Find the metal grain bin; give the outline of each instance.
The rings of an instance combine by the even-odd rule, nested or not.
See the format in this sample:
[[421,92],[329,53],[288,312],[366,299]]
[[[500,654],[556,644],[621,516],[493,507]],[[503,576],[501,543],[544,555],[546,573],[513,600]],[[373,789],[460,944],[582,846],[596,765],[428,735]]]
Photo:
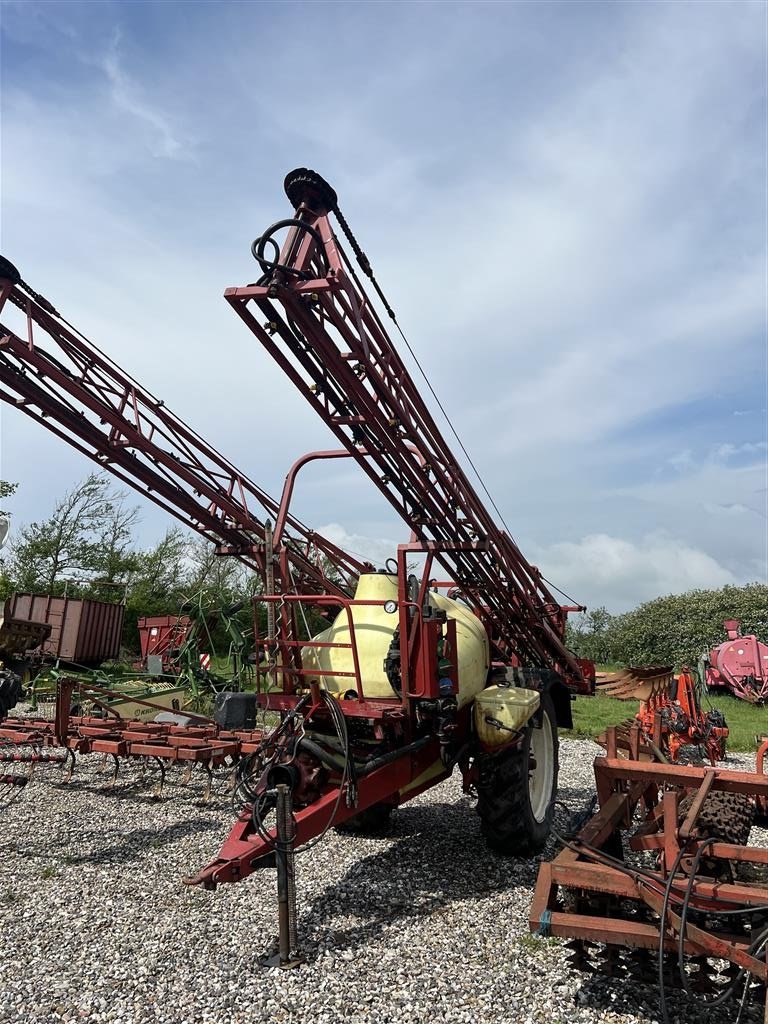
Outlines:
[[123,604],[26,593],[15,593],[7,600],[6,613],[15,618],[48,623],[51,627],[51,636],[31,654],[49,659],[56,659],[81,665],[95,665],[119,656],[125,608]]

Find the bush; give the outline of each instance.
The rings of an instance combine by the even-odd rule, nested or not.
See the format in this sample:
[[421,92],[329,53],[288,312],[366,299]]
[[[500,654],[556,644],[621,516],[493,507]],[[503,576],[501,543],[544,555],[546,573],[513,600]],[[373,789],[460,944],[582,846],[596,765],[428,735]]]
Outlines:
[[611,661],[629,665],[672,664],[695,663],[699,656],[727,639],[722,620],[729,618],[740,619],[743,633],[753,633],[762,638],[768,638],[768,584],[753,583],[742,587],[727,586],[719,590],[695,590],[679,595],[669,595],[646,602],[630,612],[617,616],[606,616],[601,608],[594,619],[585,616],[569,630],[569,640],[578,654],[603,662]]

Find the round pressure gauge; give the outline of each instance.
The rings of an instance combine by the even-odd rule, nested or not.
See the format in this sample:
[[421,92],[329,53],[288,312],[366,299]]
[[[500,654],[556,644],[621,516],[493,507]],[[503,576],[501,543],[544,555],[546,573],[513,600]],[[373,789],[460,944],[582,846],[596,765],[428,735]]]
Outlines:
[[390,600],[384,603],[384,611],[389,614],[394,614],[397,610],[398,606],[396,601]]

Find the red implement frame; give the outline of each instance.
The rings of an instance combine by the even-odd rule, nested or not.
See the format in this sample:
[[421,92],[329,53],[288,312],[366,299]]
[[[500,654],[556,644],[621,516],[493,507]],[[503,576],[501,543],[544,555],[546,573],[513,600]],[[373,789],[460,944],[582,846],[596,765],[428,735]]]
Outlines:
[[[610,946],[658,950],[662,940],[659,921],[666,889],[670,893],[664,928],[664,948],[677,949],[682,925],[680,910],[687,892],[691,909],[720,911],[744,907],[765,907],[768,912],[768,886],[724,881],[705,876],[688,877],[699,843],[695,830],[697,818],[709,792],[717,790],[745,795],[761,805],[768,799],[768,778],[764,775],[718,769],[662,764],[637,759],[652,753],[644,747],[639,727],[634,727],[635,736],[627,745],[618,741],[614,727],[607,731],[607,756],[596,758],[594,766],[600,808],[583,829],[552,861],[541,865],[530,915],[530,928],[535,933],[603,943]],[[682,942],[686,955],[725,959],[751,972],[758,981],[766,982],[766,958],[750,952],[748,939],[737,937],[710,924],[706,929],[687,922]],[[768,864],[768,849],[717,842],[707,848],[707,857],[764,866]],[[627,846],[634,851],[655,851],[657,862],[655,869],[616,863],[616,833],[632,829]],[[608,898],[610,909],[600,916],[568,908],[561,897],[567,891],[588,905],[590,899]],[[695,796],[682,824],[679,802],[687,792]],[[631,907],[650,909],[652,921],[637,919]],[[679,875],[669,878],[679,859]],[[621,749],[629,752],[628,758],[618,756]]]

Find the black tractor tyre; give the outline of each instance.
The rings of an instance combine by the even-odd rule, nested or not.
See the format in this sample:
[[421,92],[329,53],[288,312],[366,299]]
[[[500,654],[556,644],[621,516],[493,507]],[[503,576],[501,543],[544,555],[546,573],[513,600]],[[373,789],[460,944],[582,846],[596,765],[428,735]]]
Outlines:
[[384,803],[377,803],[349,818],[335,827],[337,832],[344,834],[359,835],[379,835],[385,832],[389,824],[394,807],[390,804]]
[[[486,842],[492,850],[503,855],[527,857],[540,852],[546,843],[553,822],[559,763],[559,746],[554,706],[549,695],[543,694],[541,704],[541,712],[527,727],[522,743],[516,748],[483,758],[480,767],[480,777],[477,788],[478,794],[477,812],[481,820],[481,831]],[[549,749],[552,764],[551,781],[546,805],[536,813],[531,798],[530,775],[532,769],[531,765],[533,749],[537,745],[542,749]],[[536,732],[547,729],[552,741],[550,745],[537,741]]]

